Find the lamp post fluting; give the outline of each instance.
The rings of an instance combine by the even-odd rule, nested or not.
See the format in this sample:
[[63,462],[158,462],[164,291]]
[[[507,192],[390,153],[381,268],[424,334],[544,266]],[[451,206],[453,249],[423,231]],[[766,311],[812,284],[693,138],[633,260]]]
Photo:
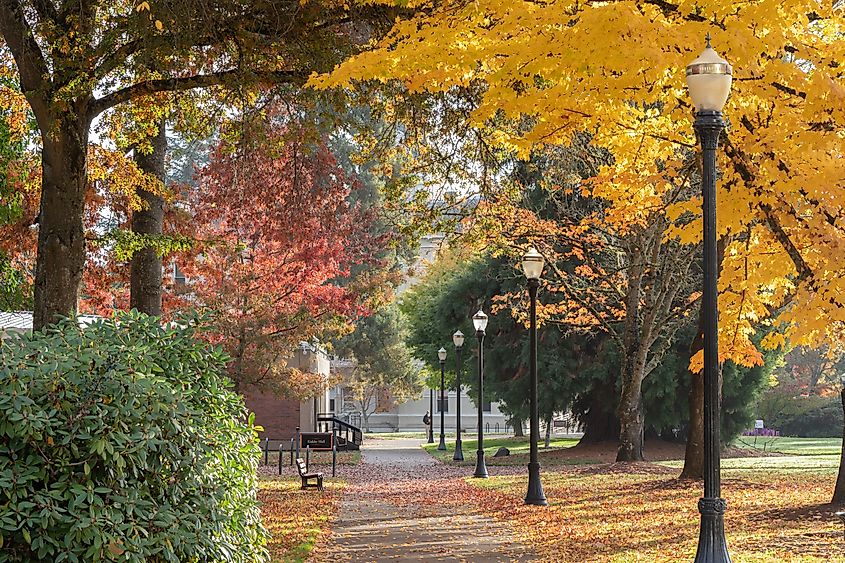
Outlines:
[[530,391],[530,457],[528,467],[529,476],[527,493],[524,500],[525,504],[544,506],[548,504],[542,486],[540,475],[540,468],[538,450],[539,432],[538,385],[537,362],[537,320],[536,316],[537,294],[544,265],[544,259],[535,248],[531,248],[524,256],[522,260],[522,268],[527,279],[530,303],[529,351]]
[[483,342],[488,321],[487,315],[480,309],[473,317],[473,322],[478,342],[478,402],[477,406],[478,418],[477,443],[478,445],[475,471],[473,476],[476,478],[488,478],[488,473],[484,459],[483,438],[483,371],[484,367],[483,354]]
[[696,110],[694,126],[702,147],[703,243],[703,268],[704,372],[704,494],[697,505],[701,515],[700,534],[695,563],[730,563],[730,559],[724,533],[724,513],[727,505],[720,495],[720,406],[718,340],[718,269],[716,215],[716,152],[720,135],[725,125],[721,111],[729,95],[732,79],[732,67],[712,49],[708,33],[706,47],[702,54],[686,68],[686,78],[690,95]]
[[453,334],[453,342],[455,346],[456,354],[456,436],[455,449],[453,457],[453,461],[464,461],[462,449],[461,430],[461,387],[462,351],[465,338],[462,332],[459,330]]
[[444,430],[444,418],[445,414],[444,410],[445,392],[445,362],[447,355],[446,349],[442,347],[438,352],[441,370],[440,395],[438,403],[440,414],[440,437],[439,444],[437,449],[441,451],[446,451],[447,449]]

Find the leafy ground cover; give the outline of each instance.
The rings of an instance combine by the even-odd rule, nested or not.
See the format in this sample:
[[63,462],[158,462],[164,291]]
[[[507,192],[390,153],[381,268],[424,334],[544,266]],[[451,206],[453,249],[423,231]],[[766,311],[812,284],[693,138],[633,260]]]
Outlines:
[[[690,560],[695,550],[698,532],[697,500],[701,494],[701,483],[676,480],[677,470],[646,463],[633,465],[607,464],[597,466],[558,468],[543,473],[543,484],[550,504],[548,508],[527,507],[520,504],[525,492],[525,476],[499,476],[484,480],[467,480],[470,484],[487,492],[489,497],[475,499],[486,511],[511,524],[517,539],[535,547],[545,561],[609,561],[613,562]],[[832,491],[834,476],[825,473],[770,471],[727,470],[724,477],[723,497],[727,499],[726,532],[734,563],[845,561],[845,541],[842,536],[842,525],[832,514],[834,510],[827,502]]]
[[317,545],[327,537],[330,524],[338,510],[341,492],[346,484],[340,480],[326,480],[324,491],[320,492],[313,489],[300,490],[300,479],[296,476],[287,475],[274,478],[262,478],[259,483],[259,500],[261,504],[262,519],[271,536],[268,546],[273,561],[297,562],[307,560]]
[[[571,448],[559,443],[557,449],[541,453],[543,485],[551,506],[541,509],[522,505],[527,477],[515,467],[495,467],[489,480],[463,479],[474,492],[462,494],[482,512],[509,524],[517,540],[534,547],[544,561],[618,562],[641,561],[667,562],[692,559],[697,544],[699,516],[696,505],[702,489],[701,483],[676,479],[682,465],[683,445],[657,442],[647,444],[648,455],[657,463],[613,464],[614,447],[604,444]],[[727,499],[726,532],[734,563],[845,561],[845,544],[841,522],[832,514],[837,509],[828,504],[839,465],[839,440],[781,439],[774,447],[782,453],[739,447],[729,448],[723,461],[723,497]],[[473,463],[475,442],[465,441],[465,465]],[[424,448],[437,458],[452,460],[435,449],[426,444]],[[449,461],[447,465],[457,470],[464,468]],[[589,462],[589,458],[604,459],[605,463]],[[525,460],[524,453],[510,458]]]
[[[529,448],[529,441],[527,437],[485,437],[484,441],[485,461],[487,465],[523,465],[527,463]],[[462,439],[463,462],[452,462],[455,446],[454,437],[447,436],[447,451],[441,451],[437,449],[439,439],[438,435],[434,444],[424,444],[423,448],[436,459],[447,463],[459,465],[475,465],[477,440]],[[551,440],[549,449],[543,448],[541,443],[540,455],[542,463],[558,464],[565,463],[565,459],[551,455],[555,451],[577,445],[578,439],[556,437]],[[496,458],[492,456],[501,446],[510,449],[511,456]],[[589,462],[582,459],[574,459],[569,462],[575,464]]]

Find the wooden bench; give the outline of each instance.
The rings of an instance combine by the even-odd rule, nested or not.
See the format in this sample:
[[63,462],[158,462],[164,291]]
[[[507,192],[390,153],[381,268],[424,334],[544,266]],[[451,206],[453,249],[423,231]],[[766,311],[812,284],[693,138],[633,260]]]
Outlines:
[[[300,458],[296,458],[296,463],[300,477],[302,482],[301,489],[312,488],[316,488],[321,491],[323,490],[323,474],[320,472],[314,472],[308,473],[306,465],[304,460]],[[316,483],[308,483],[311,479],[316,480]]]

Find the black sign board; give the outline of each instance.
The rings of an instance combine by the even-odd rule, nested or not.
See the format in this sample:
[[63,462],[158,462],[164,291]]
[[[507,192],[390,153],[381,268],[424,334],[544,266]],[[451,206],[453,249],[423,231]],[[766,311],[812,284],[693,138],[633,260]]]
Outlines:
[[333,433],[300,433],[300,449],[304,449],[309,446],[311,450],[332,450],[333,437]]

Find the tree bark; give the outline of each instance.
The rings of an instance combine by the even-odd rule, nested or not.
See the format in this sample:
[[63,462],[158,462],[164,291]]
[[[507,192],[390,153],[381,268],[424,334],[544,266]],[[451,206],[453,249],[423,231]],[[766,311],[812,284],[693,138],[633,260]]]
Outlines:
[[[704,478],[703,464],[704,460],[704,380],[703,371],[696,374],[690,372],[691,382],[688,397],[689,421],[685,451],[684,465],[680,477],[682,479],[690,479],[699,480]],[[699,311],[698,331],[690,346],[690,358],[703,349],[703,315]]]
[[523,428],[523,423],[522,419],[517,418],[513,418],[512,423],[514,431],[514,437],[523,437],[525,436]]
[[[36,265],[34,295],[33,328],[38,330],[54,322],[58,316],[68,315],[76,310],[78,293],[82,277],[85,258],[85,238],[83,224],[84,203],[87,180],[87,152],[89,124],[86,119],[80,119],[70,115],[63,115],[53,120],[52,127],[46,130],[42,127],[42,191],[40,205],[38,241],[38,259]],[[78,107],[74,110],[81,115],[85,115],[84,107]]]
[[553,419],[554,418],[550,417],[546,419],[545,443],[544,445],[546,450],[550,447],[551,433],[552,428],[553,424]]
[[[840,461],[840,465],[837,479],[831,503],[838,505],[845,505],[845,423],[843,426],[843,440]],[[843,410],[843,414],[845,414],[845,388],[843,388],[840,394]]]
[[[160,316],[162,303],[162,261],[154,249],[147,247],[135,252],[131,261],[130,286],[130,308],[154,316]],[[163,234],[164,202],[162,197],[140,189],[138,193],[144,207],[133,212],[131,226],[133,233],[157,236]],[[158,134],[151,139],[152,150],[150,154],[136,154],[135,161],[141,170],[154,176],[164,184],[166,175],[165,162],[167,145],[165,120],[161,120],[158,125]]]
[[619,445],[616,461],[622,462],[643,461],[643,442],[644,416],[642,406],[642,379],[641,372],[633,371],[623,378],[623,384],[619,407],[617,412],[620,424]]

